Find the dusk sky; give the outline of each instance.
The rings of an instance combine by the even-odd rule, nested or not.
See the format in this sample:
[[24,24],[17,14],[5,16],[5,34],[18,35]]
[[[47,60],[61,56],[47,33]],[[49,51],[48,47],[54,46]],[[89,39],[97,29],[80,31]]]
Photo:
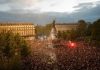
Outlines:
[[87,22],[92,21],[94,21],[100,18],[100,0],[0,0],[0,22],[7,21],[15,21],[28,22],[32,22],[38,24],[45,24],[50,23],[55,19],[57,23],[63,23],[76,22],[81,19],[83,19],[87,21]]

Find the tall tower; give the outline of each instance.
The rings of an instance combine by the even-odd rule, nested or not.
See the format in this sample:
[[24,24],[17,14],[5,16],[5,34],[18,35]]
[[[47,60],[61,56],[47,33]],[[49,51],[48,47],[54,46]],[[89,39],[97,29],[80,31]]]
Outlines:
[[52,26],[51,30],[50,35],[51,40],[53,40],[57,39],[57,33],[55,25],[55,20],[53,20]]

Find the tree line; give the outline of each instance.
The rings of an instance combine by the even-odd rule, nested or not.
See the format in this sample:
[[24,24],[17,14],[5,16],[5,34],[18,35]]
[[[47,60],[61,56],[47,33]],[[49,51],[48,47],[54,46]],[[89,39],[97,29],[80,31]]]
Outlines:
[[94,43],[100,45],[100,19],[97,20],[92,23],[88,23],[84,20],[79,20],[78,23],[78,27],[77,25],[76,30],[64,31],[60,32],[60,30],[57,35],[57,36],[59,39],[70,40],[80,41],[84,41],[88,43],[92,43],[90,44]]
[[[84,20],[79,20],[77,24],[78,24],[75,31],[74,29],[73,29],[69,31],[58,31],[57,36],[58,39],[69,40],[70,40],[85,41],[90,43],[93,42],[97,43],[98,42],[99,44],[100,40],[100,19],[95,20],[97,21],[91,22],[87,22]],[[52,23],[48,24],[44,26],[39,25],[36,27],[37,33],[37,35],[41,35],[39,36],[44,35],[49,36],[51,28],[52,28]]]
[[22,66],[23,62],[22,64],[22,59],[28,57],[29,56],[31,51],[30,52],[29,47],[25,40],[18,34],[14,34],[14,33],[10,31],[6,31],[4,30],[0,32],[0,70],[22,70]]

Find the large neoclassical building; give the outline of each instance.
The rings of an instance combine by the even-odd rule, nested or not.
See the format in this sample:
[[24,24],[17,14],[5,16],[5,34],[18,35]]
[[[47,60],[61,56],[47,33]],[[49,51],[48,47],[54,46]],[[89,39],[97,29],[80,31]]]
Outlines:
[[61,31],[65,31],[76,30],[77,29],[78,23],[56,23],[55,25],[57,32],[59,31],[63,32]]
[[17,33],[22,37],[26,38],[27,39],[34,39],[36,35],[35,26],[33,23],[23,22],[3,22],[1,23],[0,24],[0,32],[2,30],[6,30],[4,31],[8,30],[9,32],[9,30],[13,32],[14,34],[18,34]]

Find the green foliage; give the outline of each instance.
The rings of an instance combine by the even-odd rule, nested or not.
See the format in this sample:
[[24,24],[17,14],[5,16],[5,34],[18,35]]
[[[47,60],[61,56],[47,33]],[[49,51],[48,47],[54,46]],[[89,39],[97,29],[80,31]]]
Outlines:
[[72,40],[76,38],[76,34],[75,30],[70,30],[72,31],[62,31],[64,32],[58,31],[57,35],[58,39],[68,40]]
[[79,20],[78,23],[77,29],[75,30],[72,29],[72,30],[62,32],[58,32],[58,36],[57,34],[58,38],[61,38],[65,40],[74,40],[80,37],[85,37],[87,28],[87,23],[83,20]]
[[39,25],[36,27],[37,35],[41,36],[42,35],[47,35],[47,37],[50,33],[50,29],[51,31],[52,24],[48,24],[44,26]]
[[86,36],[91,36],[92,32],[92,26],[93,26],[90,22],[90,25],[89,23],[86,31]]
[[[0,33],[0,51],[5,55],[3,56],[10,57],[14,56],[15,51],[16,52],[20,53],[20,50],[21,51],[26,48],[28,50],[25,50],[25,52],[29,52],[27,51],[29,50],[27,45],[25,41],[17,34],[15,36],[11,31],[5,32],[4,31]],[[21,54],[22,53],[24,52],[21,52]],[[20,55],[20,54],[19,53],[19,55]]]
[[52,24],[47,24],[44,28],[45,35],[47,35],[47,37],[50,33],[52,26]]
[[63,31],[64,32],[58,31],[57,36],[58,39],[62,39],[66,40],[67,36],[67,32]]
[[43,30],[44,32],[44,26],[39,25],[35,27],[37,28],[36,29],[37,35],[43,35],[44,34]]
[[21,38],[19,34],[14,34],[10,31],[4,31],[0,32],[0,69],[7,70],[20,70],[21,66],[20,63],[21,65],[21,58],[26,57],[29,55],[30,55],[29,47],[28,46],[24,39],[22,37]]
[[92,38],[95,40],[100,41],[100,19],[99,19],[93,23],[92,28]]
[[77,29],[75,30],[73,30],[62,32],[59,31],[57,36],[58,36],[59,39],[72,40],[82,40],[87,42],[90,43],[94,42],[99,44],[100,46],[99,42],[100,44],[100,19],[96,20],[95,23],[94,21],[92,25],[92,23],[87,23],[83,20],[79,20],[78,23]]
[[77,28],[78,36],[81,37],[85,36],[86,32],[85,34],[87,28],[87,24],[84,20],[80,20],[79,19]]
[[57,36],[58,39],[60,39],[62,35],[60,34],[62,34],[61,31],[58,31]]
[[25,41],[23,41],[21,47],[21,56],[24,57],[25,57],[30,55],[30,51],[28,46],[27,45]]
[[16,56],[12,58],[10,62],[11,64],[10,68],[11,66],[11,70],[22,70],[22,68],[21,63],[22,65],[20,56]]
[[12,33],[10,31],[6,32],[5,33],[4,31],[0,33],[0,50],[3,54],[3,56],[6,56],[8,58],[13,56],[14,54],[15,45],[14,44],[14,37]]

